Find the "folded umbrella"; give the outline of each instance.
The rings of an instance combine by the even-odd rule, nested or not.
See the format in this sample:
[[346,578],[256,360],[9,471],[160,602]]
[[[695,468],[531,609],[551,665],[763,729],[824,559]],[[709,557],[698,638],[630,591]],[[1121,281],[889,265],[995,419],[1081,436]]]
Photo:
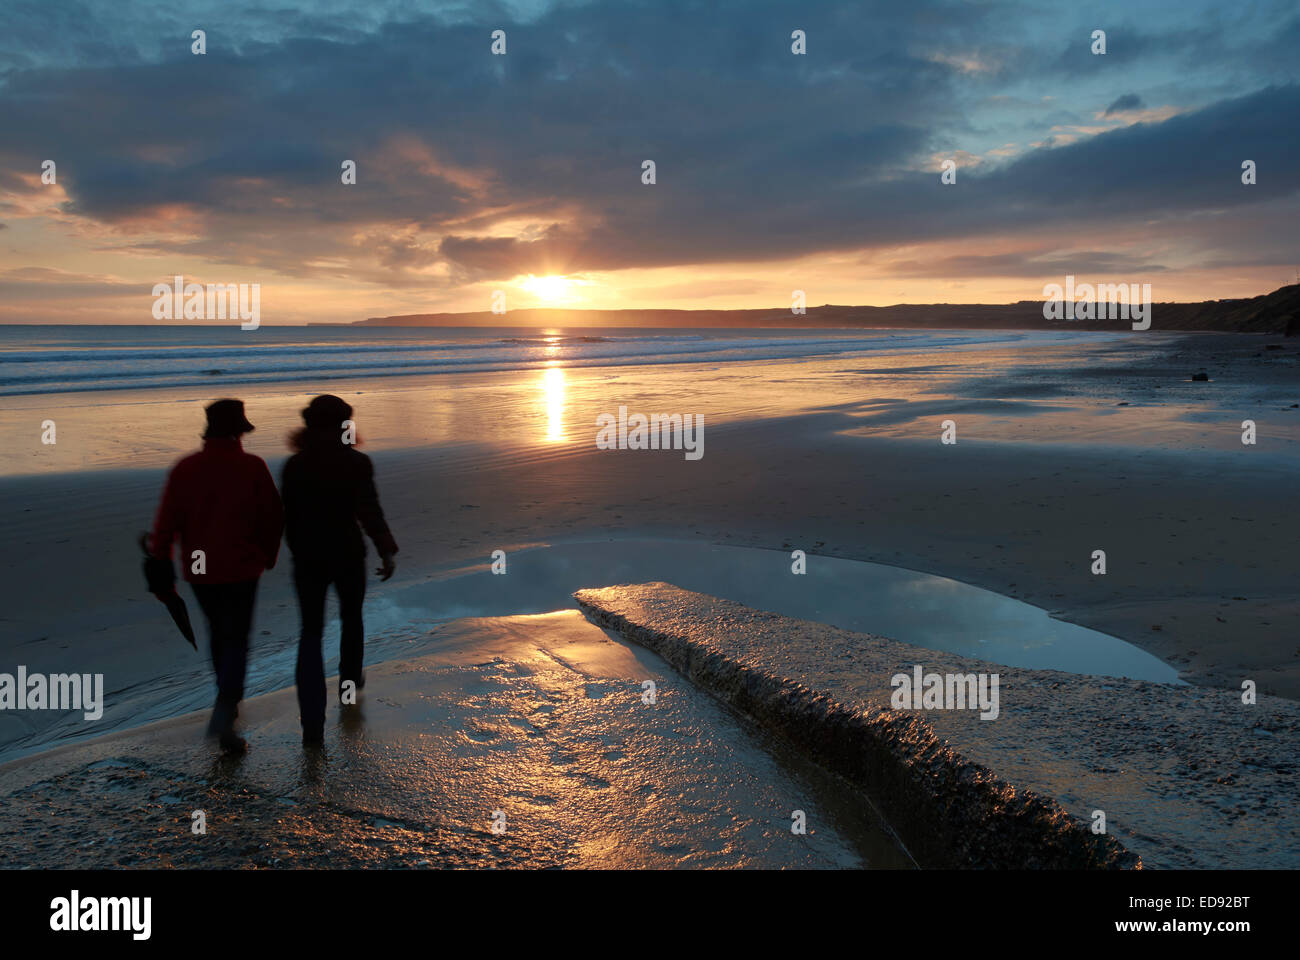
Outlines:
[[139,541],[140,546],[145,555],[143,568],[149,591],[157,597],[165,606],[186,640],[197,650],[197,646],[194,632],[185,603],[175,590],[175,572],[170,558],[153,556],[148,547],[148,534],[141,534]]

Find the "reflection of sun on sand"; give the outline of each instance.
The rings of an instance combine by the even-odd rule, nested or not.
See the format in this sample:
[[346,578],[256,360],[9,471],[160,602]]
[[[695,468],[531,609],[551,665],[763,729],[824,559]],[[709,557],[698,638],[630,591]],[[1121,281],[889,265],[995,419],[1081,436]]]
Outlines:
[[[797,868],[908,867],[911,862],[880,829],[853,817],[852,794],[812,777],[797,761],[774,759],[757,736],[651,653],[611,638],[574,609],[541,615],[454,621],[430,633],[414,658],[372,665],[358,713],[330,710],[321,754],[302,752],[293,689],[243,701],[240,718],[252,749],[243,759],[215,761],[201,741],[206,714],[197,713],[19,760],[2,768],[5,798],[0,804],[0,846],[9,861],[55,867],[571,867],[616,868],[720,867]],[[793,842],[788,830],[772,830],[772,812],[786,804],[797,796],[817,829]],[[201,845],[190,835],[191,812],[202,809],[209,829]],[[643,703],[647,679],[656,684],[656,703]],[[506,831],[492,831],[494,810],[504,814]]]
[[551,444],[565,441],[564,419],[565,399],[565,371],[556,365],[545,370],[542,377],[542,387],[545,400],[547,423],[545,438]]

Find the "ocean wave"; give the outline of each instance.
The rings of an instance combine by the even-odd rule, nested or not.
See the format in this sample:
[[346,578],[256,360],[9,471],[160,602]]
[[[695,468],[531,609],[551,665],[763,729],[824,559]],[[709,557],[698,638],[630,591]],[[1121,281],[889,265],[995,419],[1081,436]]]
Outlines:
[[[633,332],[623,331],[504,337],[481,330],[450,331],[443,329],[425,336],[405,331],[376,335],[373,329],[332,331],[328,334],[291,328],[273,328],[246,343],[237,342],[238,331],[137,327],[122,338],[138,342],[109,342],[103,328],[87,328],[79,341],[77,328],[65,328],[35,344],[23,344],[10,328],[0,341],[0,395],[172,387],[218,383],[227,384],[525,370],[554,366],[577,367],[778,360],[969,345],[1023,338],[1023,333],[977,334],[946,331],[874,331],[778,335],[748,331]],[[176,337],[183,342],[165,343],[164,337]]]

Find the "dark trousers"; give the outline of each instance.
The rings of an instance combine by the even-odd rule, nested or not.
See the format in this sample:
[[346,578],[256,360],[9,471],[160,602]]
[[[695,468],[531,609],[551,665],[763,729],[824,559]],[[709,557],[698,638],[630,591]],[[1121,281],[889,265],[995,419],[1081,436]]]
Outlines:
[[341,625],[339,680],[359,682],[362,672],[364,632],[362,609],[366,580],[364,556],[332,563],[322,563],[294,558],[294,578],[302,622],[296,672],[296,679],[302,729],[306,732],[316,733],[322,730],[325,722],[326,691],[322,645],[326,596],[329,585],[334,585],[339,602]]
[[258,579],[224,584],[192,584],[196,598],[209,624],[211,657],[218,688],[218,702],[232,708],[243,698],[247,658],[255,597]]

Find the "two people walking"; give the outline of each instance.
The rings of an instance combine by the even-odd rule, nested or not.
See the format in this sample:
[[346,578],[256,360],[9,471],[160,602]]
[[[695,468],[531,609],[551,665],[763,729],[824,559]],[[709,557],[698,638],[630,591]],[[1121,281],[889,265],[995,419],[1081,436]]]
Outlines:
[[301,623],[296,675],[304,745],[321,744],[325,722],[326,688],[322,647],[326,593],[332,584],[338,596],[342,623],[339,676],[340,696],[346,701],[364,685],[362,604],[366,579],[362,527],[375,543],[382,562],[377,572],[385,581],[393,574],[398,549],[380,508],[370,458],[354,449],[355,433],[351,407],[338,397],[323,394],[302,411],[304,426],[290,438],[295,452],[285,464],[279,493],[263,459],[243,451],[240,437],[253,430],[240,400],[222,399],[207,406],[203,449],[179,461],[169,474],[155,519],[150,545],[151,554],[170,562],[175,541],[179,539],[184,573],[207,620],[218,693],[207,732],[228,752],[242,752],[248,746],[235,730],[238,705],[243,696],[253,609],[260,576],[276,565],[282,532],[292,556]]

